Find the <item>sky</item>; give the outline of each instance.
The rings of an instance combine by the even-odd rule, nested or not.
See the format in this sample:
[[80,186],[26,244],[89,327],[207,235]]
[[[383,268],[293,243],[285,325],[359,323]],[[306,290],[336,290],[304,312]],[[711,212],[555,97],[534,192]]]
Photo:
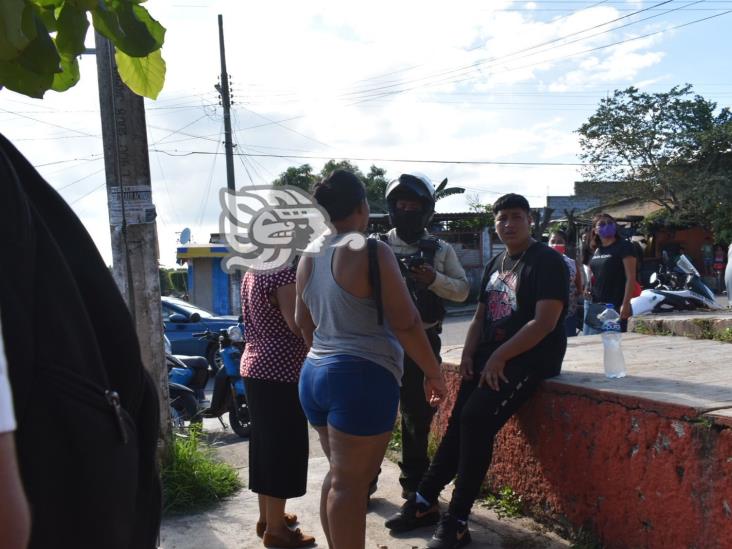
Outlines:
[[[150,165],[162,265],[173,266],[180,231],[190,228],[193,242],[207,242],[211,232],[218,232],[218,189],[226,185],[222,109],[214,86],[220,77],[217,13],[224,16],[227,68],[232,80],[236,186],[269,183],[288,167],[308,163],[318,172],[327,159],[350,159],[366,173],[372,164],[385,168],[390,179],[413,169],[469,191],[438,202],[438,212],[466,211],[471,200],[489,203],[508,191],[525,194],[533,207],[544,207],[547,195],[570,195],[580,174],[577,128],[595,111],[601,98],[632,85],[648,92],[666,91],[675,85],[692,84],[696,92],[722,107],[732,105],[732,79],[730,75],[732,0],[703,1],[553,0],[521,2],[506,0],[445,2],[423,1],[309,1],[252,2],[204,0],[150,0],[144,5],[167,29],[163,53],[167,66],[166,86],[156,101],[146,100]],[[48,92],[42,101],[0,90],[0,130],[21,150],[73,208],[88,229],[106,262],[111,264],[111,255],[95,59],[89,54],[81,58],[81,83],[65,93]]]

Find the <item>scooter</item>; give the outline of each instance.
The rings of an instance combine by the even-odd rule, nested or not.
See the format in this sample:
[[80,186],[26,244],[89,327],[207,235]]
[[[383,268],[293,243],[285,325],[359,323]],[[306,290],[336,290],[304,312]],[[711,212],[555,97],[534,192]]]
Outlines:
[[171,417],[174,427],[183,428],[186,422],[193,424],[200,424],[202,421],[201,409],[194,391],[188,387],[174,382],[169,382],[169,389]]
[[203,417],[216,417],[223,423],[221,416],[227,412],[230,426],[236,434],[243,438],[248,438],[251,431],[251,422],[246,397],[245,386],[240,374],[240,362],[244,346],[243,333],[243,326],[241,322],[237,325],[215,332],[209,330],[192,335],[218,344],[222,366],[215,375],[213,394],[210,407],[202,412]]
[[164,334],[164,340],[166,355],[166,363],[168,368],[169,390],[172,421],[176,427],[184,427],[186,422],[193,424],[202,422],[202,411],[201,402],[203,398],[203,391],[208,370],[208,362],[202,357],[175,356],[170,353],[171,349],[169,339]]
[[682,254],[670,262],[664,253],[664,264],[660,267],[658,272],[651,275],[650,282],[652,288],[643,290],[639,296],[631,300],[631,307],[634,316],[683,310],[710,309],[721,309],[720,305],[716,302],[714,294],[702,281],[700,275],[687,256]]

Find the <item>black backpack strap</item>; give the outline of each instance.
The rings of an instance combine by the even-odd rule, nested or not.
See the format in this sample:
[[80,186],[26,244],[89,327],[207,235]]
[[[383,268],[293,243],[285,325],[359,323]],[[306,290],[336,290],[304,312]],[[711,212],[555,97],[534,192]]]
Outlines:
[[371,285],[373,293],[373,297],[376,303],[377,313],[377,321],[378,325],[383,325],[383,306],[381,296],[381,284],[377,252],[377,240],[373,238],[367,239],[368,263],[368,273],[369,281]]

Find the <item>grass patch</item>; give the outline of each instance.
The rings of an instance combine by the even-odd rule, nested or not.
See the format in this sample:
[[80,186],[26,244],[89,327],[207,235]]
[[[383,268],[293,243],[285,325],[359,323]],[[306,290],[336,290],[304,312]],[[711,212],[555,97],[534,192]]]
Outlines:
[[710,339],[710,340],[715,338],[715,333],[713,329],[713,321],[706,319],[694,319],[693,321],[694,325],[700,329],[700,333],[697,339]]
[[504,486],[496,493],[489,493],[481,503],[485,507],[492,509],[501,520],[504,518],[517,518],[523,515],[523,504],[522,497],[515,492],[510,486]]
[[672,336],[674,333],[668,330],[663,327],[663,321],[658,321],[652,322],[639,320],[635,322],[633,332],[645,335]]
[[[392,461],[398,462],[401,458],[403,443],[401,416],[399,415],[397,418],[391,437],[387,446],[386,457]],[[428,444],[427,451],[430,461],[434,458],[441,439],[431,431],[428,436]]]
[[211,447],[200,439],[200,427],[191,428],[186,435],[178,434],[174,436],[170,459],[162,471],[164,513],[183,513],[209,506],[235,494],[243,487],[236,470],[231,466],[218,460],[213,454]]
[[714,334],[714,339],[721,342],[732,343],[732,328],[728,327],[721,331]]
[[707,430],[711,430],[714,426],[714,421],[708,417],[702,416],[691,420],[690,418],[689,423],[696,425],[703,429]]
[[401,455],[402,447],[402,435],[401,418],[398,416],[389,442],[387,448],[387,452],[391,454]]

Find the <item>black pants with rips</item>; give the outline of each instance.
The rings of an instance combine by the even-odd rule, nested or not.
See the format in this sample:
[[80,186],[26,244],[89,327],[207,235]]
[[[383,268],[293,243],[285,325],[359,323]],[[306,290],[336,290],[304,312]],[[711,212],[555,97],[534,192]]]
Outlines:
[[[443,488],[457,476],[449,509],[450,515],[465,521],[479,493],[491,461],[495,436],[508,420],[535,391],[544,377],[535,361],[509,361],[504,371],[509,383],[500,381],[500,391],[495,391],[487,386],[477,387],[481,371],[475,371],[473,379],[463,380],[444,436],[433,460],[418,488],[419,493],[430,502],[436,502]],[[477,360],[474,366],[482,368],[486,360],[479,364]]]
[[[430,464],[428,453],[428,443],[431,424],[435,411],[425,399],[423,385],[424,375],[421,369],[405,354],[404,365],[404,371],[400,393],[401,428],[402,434],[402,453],[399,465],[401,470],[400,481],[405,495],[415,492],[425,472]],[[441,341],[436,328],[431,328],[425,331],[433,351],[438,360],[441,347]]]

